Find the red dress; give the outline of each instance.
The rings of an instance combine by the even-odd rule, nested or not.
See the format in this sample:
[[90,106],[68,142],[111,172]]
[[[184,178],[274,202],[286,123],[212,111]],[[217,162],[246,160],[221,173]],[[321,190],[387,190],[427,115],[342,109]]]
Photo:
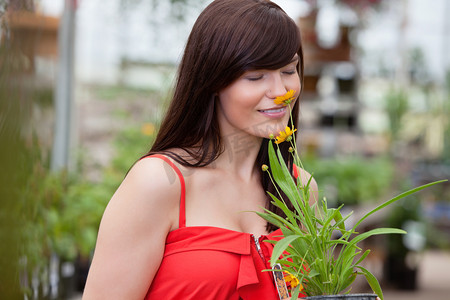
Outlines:
[[185,226],[185,186],[184,179],[180,171],[167,157],[160,155],[152,155],[164,160],[172,167],[179,177],[181,185],[179,228],[170,232],[167,237],[163,259],[145,298],[163,300],[167,299],[238,300],[259,300],[263,299],[272,300],[279,299],[272,276],[272,272],[262,272],[270,267],[269,261],[273,245],[264,241],[282,233],[279,229],[269,235],[256,238],[251,234],[210,226]]

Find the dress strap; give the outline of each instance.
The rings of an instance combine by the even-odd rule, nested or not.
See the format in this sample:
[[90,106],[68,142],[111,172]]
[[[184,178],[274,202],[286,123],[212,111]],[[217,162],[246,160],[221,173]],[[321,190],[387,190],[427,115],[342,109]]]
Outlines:
[[159,158],[163,160],[172,167],[172,168],[175,172],[179,178],[181,187],[180,203],[179,214],[179,228],[185,227],[186,226],[185,205],[185,183],[184,178],[181,172],[177,166],[168,158],[165,156],[158,154],[154,154],[146,157],[154,157]]

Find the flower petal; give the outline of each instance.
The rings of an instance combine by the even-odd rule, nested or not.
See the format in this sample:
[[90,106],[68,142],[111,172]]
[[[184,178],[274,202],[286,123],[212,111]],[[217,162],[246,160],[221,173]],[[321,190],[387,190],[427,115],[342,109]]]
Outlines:
[[282,96],[278,96],[274,101],[275,104],[280,105],[278,104],[282,104],[285,106],[291,103],[291,102],[294,98],[295,91],[293,90],[289,90]]

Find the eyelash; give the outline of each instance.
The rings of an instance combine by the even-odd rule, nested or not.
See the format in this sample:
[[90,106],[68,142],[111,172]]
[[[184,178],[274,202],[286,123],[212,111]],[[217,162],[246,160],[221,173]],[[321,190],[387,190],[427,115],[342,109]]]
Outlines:
[[291,70],[293,71],[284,71],[283,73],[287,75],[294,75],[296,72],[296,70]]
[[[263,75],[258,75],[260,76],[253,76],[246,78],[250,81],[257,81],[263,78]],[[291,70],[293,71],[283,71],[282,73],[286,75],[294,75],[296,72],[296,70]]]
[[256,81],[262,79],[263,77],[261,74],[260,76],[250,77],[246,78],[251,81]]

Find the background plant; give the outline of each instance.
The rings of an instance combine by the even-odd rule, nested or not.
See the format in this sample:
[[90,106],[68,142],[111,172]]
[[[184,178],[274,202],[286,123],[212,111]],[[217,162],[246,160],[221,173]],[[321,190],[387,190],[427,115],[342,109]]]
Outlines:
[[334,206],[339,206],[340,204],[353,205],[375,202],[381,197],[391,188],[393,176],[393,165],[392,160],[387,157],[374,157],[369,159],[357,156],[353,157],[348,157],[326,158],[320,159],[314,156],[310,155],[305,157],[302,161],[304,166],[309,170],[314,170],[314,178],[320,183],[324,193],[326,194],[329,205]]

